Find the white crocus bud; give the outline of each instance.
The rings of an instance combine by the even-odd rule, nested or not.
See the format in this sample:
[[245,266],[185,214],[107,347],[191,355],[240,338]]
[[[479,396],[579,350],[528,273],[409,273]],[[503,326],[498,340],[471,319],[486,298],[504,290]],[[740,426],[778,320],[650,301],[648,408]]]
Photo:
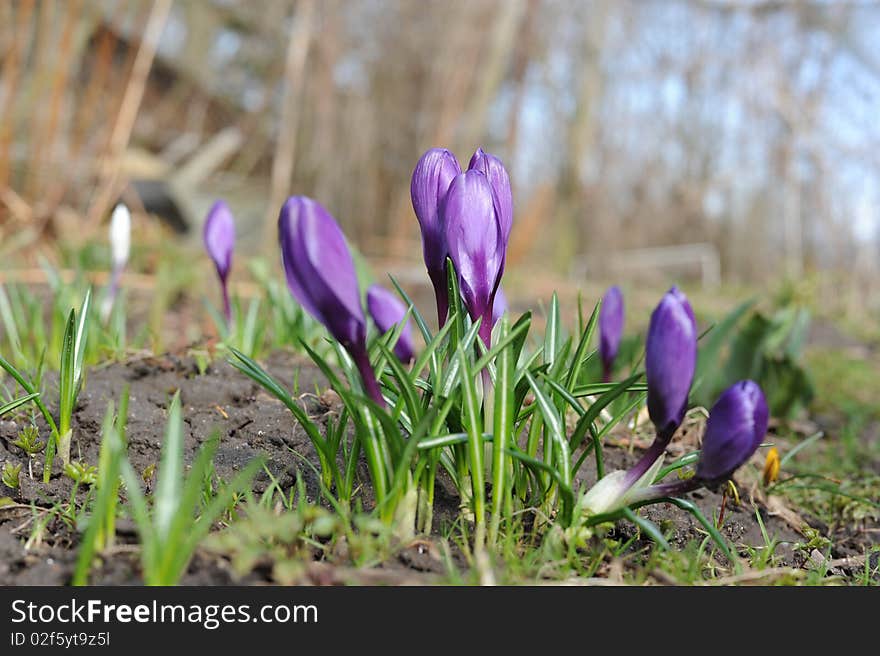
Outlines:
[[129,258],[131,238],[131,215],[129,210],[125,204],[119,203],[115,208],[112,214],[110,229],[110,238],[112,261],[114,270],[119,270],[123,269]]
[[610,472],[596,483],[582,498],[580,504],[583,514],[588,516],[612,513],[621,510],[633,502],[640,500],[639,492],[645,488],[652,485],[665,459],[661,455],[640,478],[633,483],[627,482],[629,471],[621,470]]
[[109,234],[111,251],[112,268],[110,284],[101,305],[101,314],[105,323],[109,318],[119,289],[121,274],[127,263],[130,254],[131,236],[131,213],[125,204],[119,202],[114,209],[112,214]]

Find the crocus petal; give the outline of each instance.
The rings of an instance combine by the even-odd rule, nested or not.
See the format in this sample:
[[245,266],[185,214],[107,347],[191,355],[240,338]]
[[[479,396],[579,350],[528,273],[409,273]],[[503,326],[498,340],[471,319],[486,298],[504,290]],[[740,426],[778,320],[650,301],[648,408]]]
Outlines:
[[217,200],[209,211],[204,225],[203,236],[206,249],[213,262],[222,281],[227,279],[231,267],[235,241],[235,227],[233,215],[227,204],[221,200]]
[[695,371],[697,352],[697,330],[693,311],[685,295],[674,286],[663,298],[652,314],[646,342],[646,352],[645,363],[648,392],[647,403],[650,417],[660,436],[668,440],[683,420],[687,408],[689,392]]
[[469,170],[455,177],[450,186],[441,208],[449,253],[460,279],[462,297],[472,319],[482,318],[490,308],[501,274],[505,248],[504,237],[491,186],[486,175],[480,171]]
[[111,256],[114,270],[120,270],[124,268],[128,260],[130,252],[131,234],[131,215],[129,210],[125,204],[119,202],[114,209],[111,217],[110,234]]
[[731,474],[751,457],[763,440],[767,430],[769,418],[769,412],[765,397],[759,385],[752,380],[744,380],[736,383],[723,392],[711,410],[707,424],[696,474],[702,480],[711,482],[728,478]]
[[469,164],[469,169],[480,170],[486,174],[496,196],[505,244],[509,238],[513,221],[513,201],[511,185],[508,173],[501,160],[497,157],[478,148],[473,155]]
[[[367,309],[374,322],[382,333],[387,333],[400,323],[406,315],[407,309],[397,296],[385,288],[376,284],[369,288],[367,294]],[[414,357],[414,353],[411,321],[408,319],[394,348],[394,352],[402,362],[410,362]]]
[[324,325],[335,338],[348,349],[365,341],[366,329],[354,263],[343,234],[335,219],[317,201],[304,197],[291,197],[283,206],[279,216],[279,237],[281,244],[282,260],[289,289],[302,306]]
[[413,172],[411,183],[411,197],[414,210],[420,225],[423,247],[423,255],[427,270],[434,274],[445,270],[447,252],[444,231],[440,214],[440,207],[453,178],[461,172],[460,165],[454,155],[446,149],[432,148],[425,152],[419,160]]
[[500,319],[509,308],[507,300],[500,283],[495,294],[493,305],[493,313],[492,315],[493,325]]
[[622,293],[619,287],[613,286],[607,290],[603,298],[599,318],[600,340],[600,355],[606,371],[610,371],[617,355],[624,325],[624,305]]

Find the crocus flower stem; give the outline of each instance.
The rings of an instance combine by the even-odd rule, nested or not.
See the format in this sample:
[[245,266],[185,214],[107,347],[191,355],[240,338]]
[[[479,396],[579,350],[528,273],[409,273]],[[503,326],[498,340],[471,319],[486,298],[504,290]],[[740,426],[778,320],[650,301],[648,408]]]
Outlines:
[[703,486],[706,482],[695,476],[686,479],[652,485],[633,492],[630,498],[630,505],[638,504],[642,502],[671,497],[680,497]]
[[353,360],[361,376],[366,392],[380,407],[385,408],[386,404],[372,366],[370,362],[368,354],[366,350],[356,349],[350,351]]
[[627,489],[642,477],[660,457],[662,457],[675,431],[662,432],[658,434],[653,442],[634,466],[627,471],[624,484]]
[[228,288],[227,284],[222,284],[222,296],[224,311],[224,315],[228,329],[232,331],[232,312]]
[[493,313],[491,305],[484,311],[478,331],[478,334],[487,350],[491,347],[491,337],[493,325]]
[[429,272],[429,276],[432,282],[435,293],[439,329],[443,329],[448,317],[448,284],[446,271],[444,270],[437,272]]

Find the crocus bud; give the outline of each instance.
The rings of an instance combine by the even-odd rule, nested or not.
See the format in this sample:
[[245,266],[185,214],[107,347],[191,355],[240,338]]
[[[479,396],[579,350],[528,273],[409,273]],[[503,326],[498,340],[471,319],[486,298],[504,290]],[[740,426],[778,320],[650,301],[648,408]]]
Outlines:
[[603,298],[599,318],[600,342],[599,351],[603,366],[603,377],[606,382],[610,381],[614,362],[617,355],[624,325],[624,305],[622,293],[619,287],[613,285],[606,292]]
[[700,461],[697,466],[696,476],[707,483],[725,480],[752,456],[764,438],[768,427],[769,413],[765,397],[759,385],[751,380],[745,380],[736,383],[723,392],[710,411],[702,446]]
[[446,274],[446,264],[447,250],[440,208],[452,179],[462,171],[454,155],[446,149],[432,148],[424,153],[414,169],[411,181],[411,196],[413,208],[420,225],[422,240],[424,261],[435,292],[437,303],[439,325],[445,324],[448,310],[448,294]]
[[505,242],[509,239],[513,220],[513,199],[509,175],[502,162],[499,158],[478,148],[473,155],[469,164],[469,169],[479,170],[486,174],[496,196]]
[[685,295],[674,286],[664,296],[652,314],[646,341],[645,365],[648,391],[647,402],[650,417],[655,426],[660,440],[667,443],[683,420],[687,408],[689,392],[694,375],[697,355],[697,329],[693,311]]
[[125,266],[128,260],[130,252],[131,236],[131,215],[129,210],[125,204],[121,203],[116,205],[111,217],[110,234],[111,253],[113,268],[114,271],[121,271]]
[[507,300],[501,285],[499,283],[495,296],[493,306],[492,321],[493,325],[497,323],[504,314],[509,308]]
[[341,229],[333,217],[318,202],[302,196],[288,198],[280,212],[278,226],[283,266],[289,290],[302,307],[325,326],[330,333],[351,355],[361,374],[366,390],[377,403],[385,405],[369,360],[366,347],[366,323],[362,308],[354,262]]
[[494,193],[487,177],[482,171],[469,170],[453,178],[441,209],[449,255],[459,276],[462,299],[472,320],[482,319],[479,331],[485,346],[490,346],[494,299],[503,268],[506,245],[503,228]]
[[232,319],[231,307],[229,299],[227,282],[229,273],[231,269],[235,240],[235,224],[231,210],[224,201],[218,199],[210,209],[205,221],[203,231],[204,244],[209,255],[214,262],[221,285],[224,307],[224,313],[227,323],[230,324]]
[[[367,291],[367,309],[374,322],[382,333],[390,331],[403,320],[407,310],[403,303],[391,292],[378,284],[374,284]],[[414,359],[414,353],[411,323],[408,319],[394,348],[394,352],[401,361],[407,363]]]
[[109,234],[112,266],[110,285],[101,307],[101,314],[105,322],[109,317],[119,289],[121,276],[129,258],[131,238],[131,213],[125,204],[119,202],[114,209],[112,214]]

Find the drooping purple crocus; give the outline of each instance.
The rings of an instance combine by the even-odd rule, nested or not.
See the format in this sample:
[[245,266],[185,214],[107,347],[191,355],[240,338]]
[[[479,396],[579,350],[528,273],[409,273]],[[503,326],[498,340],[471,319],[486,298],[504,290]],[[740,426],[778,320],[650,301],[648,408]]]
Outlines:
[[506,247],[506,240],[498,205],[487,176],[481,171],[471,169],[456,176],[450,185],[441,209],[449,255],[456,269],[460,282],[461,293],[464,305],[473,321],[481,319],[479,334],[486,347],[490,346],[493,315],[493,304],[502,273]]
[[425,265],[435,292],[439,326],[444,326],[448,313],[448,294],[446,270],[446,258],[448,253],[440,208],[453,178],[462,172],[456,157],[448,150],[439,148],[432,148],[425,152],[419,160],[413,172],[411,183],[411,197],[413,208],[420,225]]
[[235,224],[231,210],[224,201],[218,200],[211,207],[204,223],[203,234],[204,243],[207,251],[214,263],[221,285],[225,318],[227,325],[231,327],[232,315],[227,283],[232,264],[232,260],[235,243]]
[[650,468],[636,471],[639,465],[628,471],[615,471],[600,480],[582,499],[582,509],[588,514],[612,513],[629,505],[669,497],[677,497],[703,486],[713,487],[729,479],[735,471],[749,459],[761,443],[767,431],[769,415],[766,399],[759,385],[751,380],[744,380],[736,383],[723,392],[711,409],[704,436],[700,458],[694,476],[665,483],[653,484],[662,461],[659,457]]
[[[367,291],[367,309],[374,322],[382,333],[387,333],[400,323],[406,315],[407,309],[395,294],[378,284],[373,284]],[[408,318],[406,323],[394,348],[394,352],[402,362],[408,363],[414,359],[414,351],[411,322]]]
[[478,148],[473,155],[469,163],[469,170],[479,170],[486,174],[496,196],[505,243],[508,241],[512,227],[513,219],[513,201],[511,185],[508,173],[501,160],[497,157]]
[[744,380],[736,383],[723,392],[712,408],[707,423],[700,458],[696,472],[698,478],[709,483],[725,480],[738,468],[748,460],[757,449],[766,434],[769,418],[769,412],[765,397],[759,385],[752,380]]
[[611,380],[614,362],[618,352],[625,320],[623,295],[619,287],[613,285],[606,292],[603,298],[599,318],[600,342],[599,350],[603,368],[603,379],[606,383]]
[[689,393],[695,370],[697,355],[697,329],[694,314],[688,299],[677,287],[672,287],[664,296],[652,314],[646,340],[645,366],[648,391],[647,402],[650,417],[655,426],[659,438],[667,443],[683,420],[687,408]]
[[370,364],[366,344],[366,324],[353,260],[341,228],[327,210],[316,201],[302,196],[288,198],[280,212],[278,225],[283,265],[289,290],[297,301],[314,317],[324,325],[330,333],[350,354],[361,375],[367,393],[380,405],[385,405],[375,374]]

